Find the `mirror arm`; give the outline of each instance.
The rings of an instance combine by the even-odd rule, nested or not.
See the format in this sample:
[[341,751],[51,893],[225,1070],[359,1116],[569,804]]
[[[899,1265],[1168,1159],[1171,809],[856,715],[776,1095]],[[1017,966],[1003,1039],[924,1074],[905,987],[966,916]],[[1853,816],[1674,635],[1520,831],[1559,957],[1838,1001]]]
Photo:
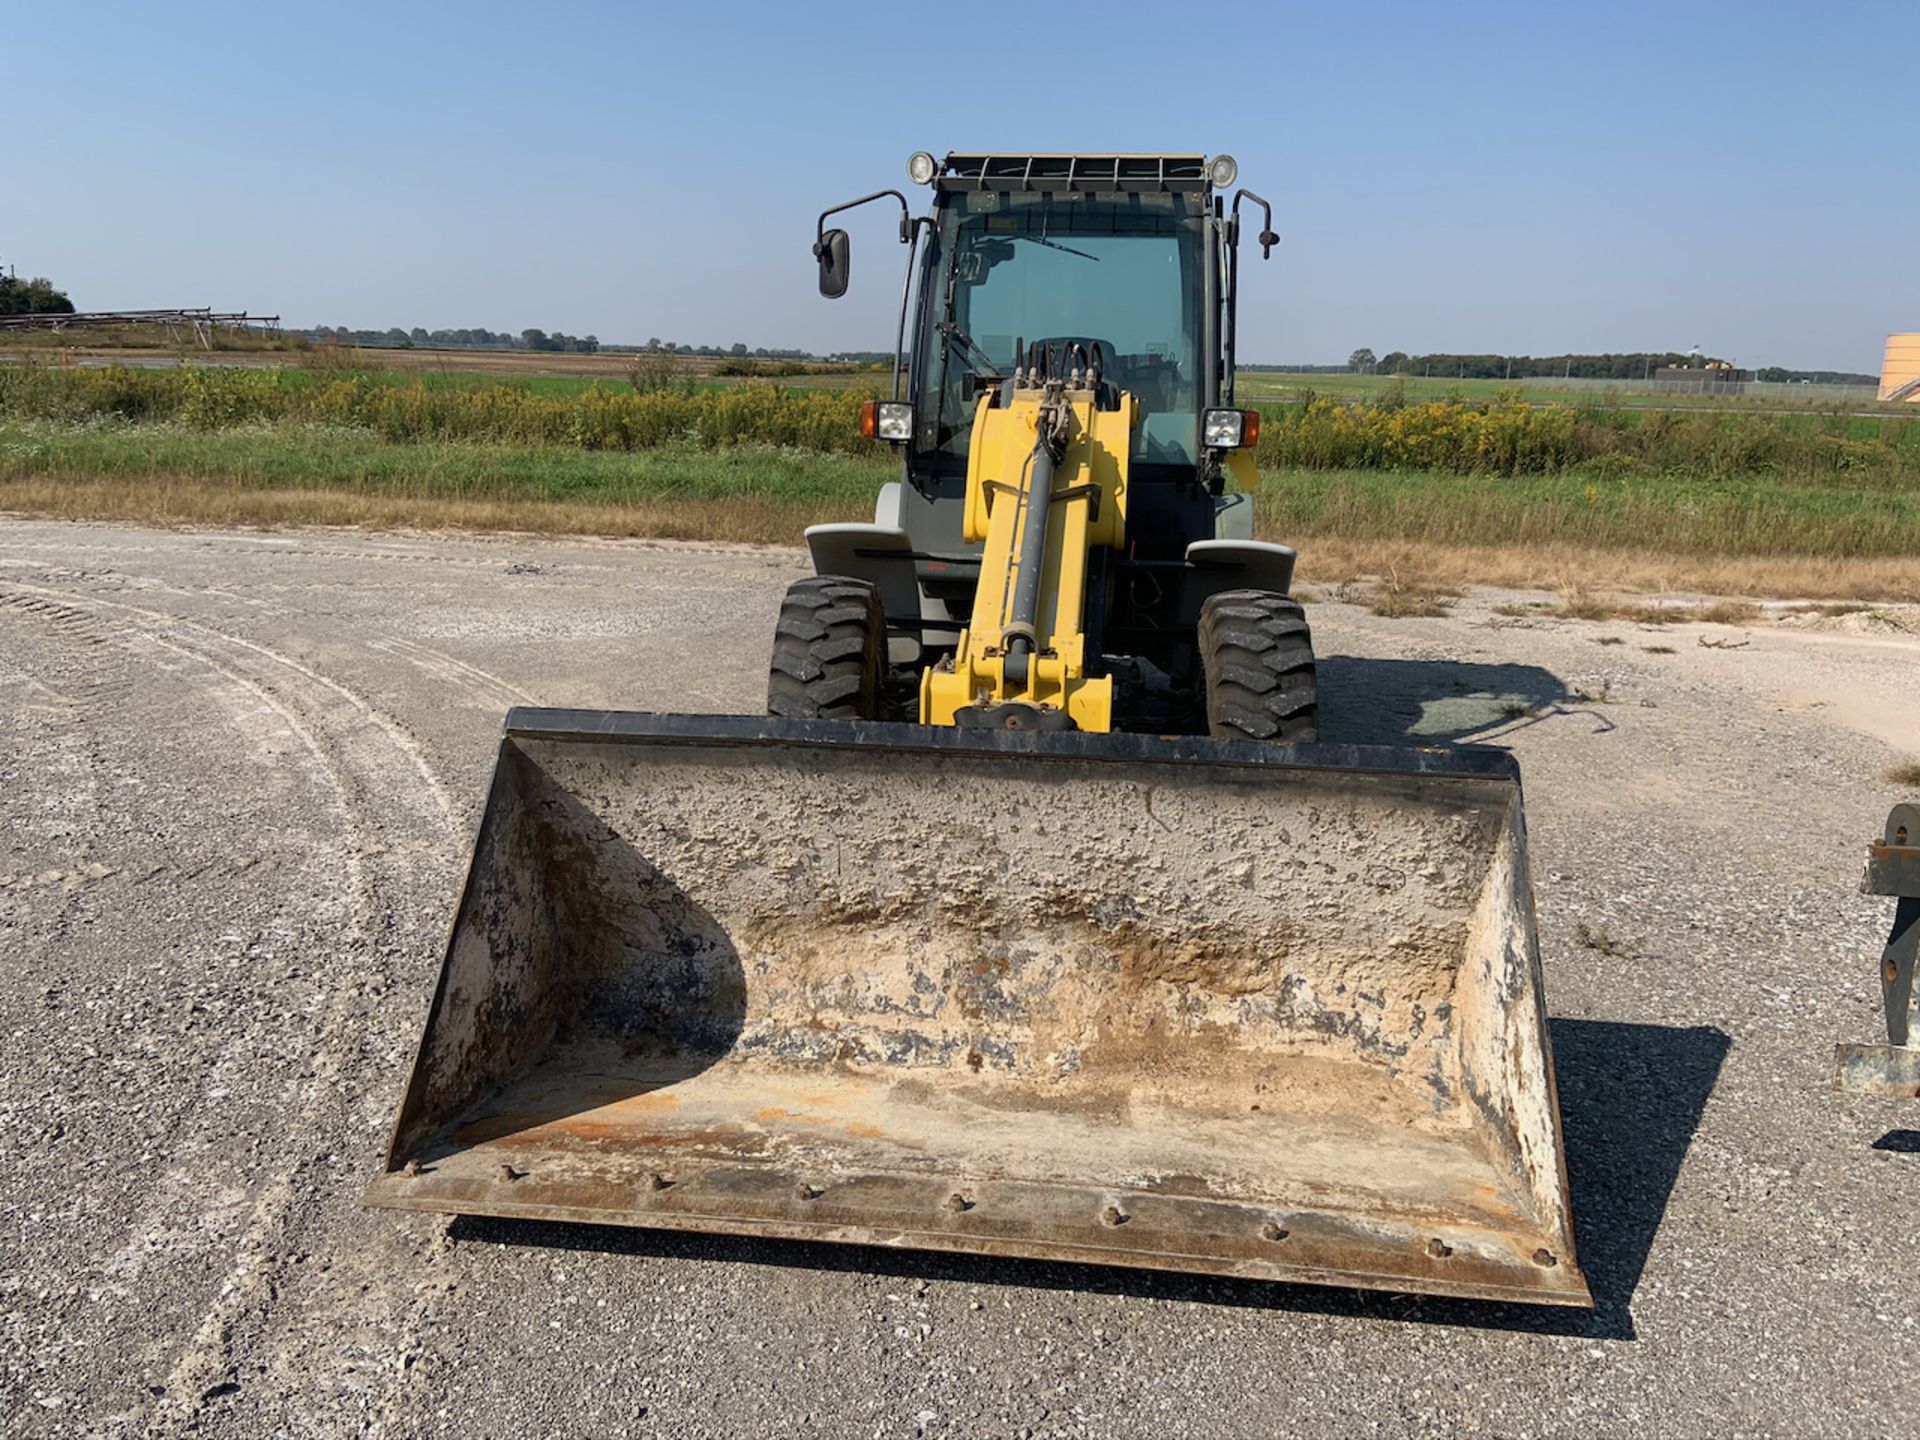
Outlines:
[[1236,381],[1238,254],[1240,227],[1240,207],[1243,200],[1251,200],[1261,207],[1264,215],[1263,228],[1258,237],[1264,259],[1270,259],[1272,247],[1280,238],[1272,231],[1271,205],[1262,197],[1244,188],[1235,193],[1226,235],[1228,250],[1228,306],[1225,364],[1226,370],[1225,402],[1229,407],[1234,404]]
[[816,260],[820,257],[824,244],[826,229],[825,221],[832,216],[885,197],[892,197],[899,203],[901,211],[900,230],[899,238],[902,243],[907,243],[913,238],[914,230],[906,197],[896,189],[885,189],[839,205],[822,212],[817,221],[816,241],[813,250]]
[[1272,246],[1280,239],[1272,229],[1271,206],[1263,197],[1243,188],[1236,193],[1231,212],[1231,241],[1237,247],[1239,231],[1239,211],[1242,200],[1252,200],[1261,207],[1264,214],[1264,227],[1258,237],[1262,250],[1262,259],[1270,259]]
[[908,200],[899,190],[888,188],[822,211],[816,223],[816,240],[811,251],[817,262],[823,257],[826,248],[827,218],[884,198],[893,198],[900,206],[899,240],[910,247],[902,291],[892,378],[892,399],[899,400],[900,394],[904,340],[913,279],[913,264],[920,225],[932,223],[924,218],[917,221],[911,216]]

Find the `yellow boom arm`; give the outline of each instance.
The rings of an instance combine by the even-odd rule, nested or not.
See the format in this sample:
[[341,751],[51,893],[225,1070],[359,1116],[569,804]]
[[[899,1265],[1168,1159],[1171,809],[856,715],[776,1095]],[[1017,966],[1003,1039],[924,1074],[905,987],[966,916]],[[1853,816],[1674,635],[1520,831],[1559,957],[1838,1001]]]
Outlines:
[[[1136,399],[1123,392],[1118,409],[1099,410],[1092,390],[1016,388],[1005,406],[991,393],[980,397],[973,422],[964,515],[964,539],[985,544],[970,624],[960,634],[955,655],[922,674],[920,717],[923,724],[954,725],[961,709],[1003,707],[1010,726],[1068,719],[1074,729],[1105,732],[1113,728],[1112,678],[1088,676],[1084,629],[1090,554],[1096,545],[1119,549],[1125,542],[1130,434],[1139,417]],[[1039,576],[1029,635],[1018,608],[1022,569],[1039,555]],[[1044,547],[1028,542],[1030,525],[1044,531]],[[975,713],[974,723],[995,723]]]

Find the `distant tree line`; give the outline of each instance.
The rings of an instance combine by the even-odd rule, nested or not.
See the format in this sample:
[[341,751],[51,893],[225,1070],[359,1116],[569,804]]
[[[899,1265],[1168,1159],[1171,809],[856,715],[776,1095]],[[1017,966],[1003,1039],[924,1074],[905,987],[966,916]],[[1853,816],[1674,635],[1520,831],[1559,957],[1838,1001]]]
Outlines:
[[[1396,350],[1377,357],[1370,348],[1355,349],[1345,365],[1240,363],[1240,370],[1297,373],[1344,373],[1514,380],[1549,377],[1629,381],[1648,379],[1663,368],[1718,367],[1724,361],[1672,351],[1539,356],[1445,353],[1414,355]],[[593,334],[579,337],[532,328],[514,334],[481,328],[361,330],[323,326],[296,332],[312,340],[370,347],[507,349],[552,352],[595,353],[601,351],[742,360],[886,364],[895,359],[891,351],[834,352],[823,356],[803,349],[684,343],[652,336],[642,344],[603,343]],[[1719,371],[1719,378],[1755,379],[1763,382],[1876,385],[1878,376],[1827,370],[1799,370],[1770,366],[1751,373]],[[37,312],[13,301],[16,292],[33,292],[40,312],[73,311],[71,303],[44,280],[12,281],[0,276],[0,314]]]
[[427,330],[423,328],[374,330],[325,325],[294,332],[316,342],[334,341],[341,344],[368,347],[502,349],[582,353],[611,352],[761,360],[881,362],[893,360],[892,352],[857,352],[823,357],[802,349],[753,347],[739,341],[727,346],[708,344],[694,345],[651,336],[644,344],[605,344],[593,335],[579,337],[532,328],[516,333],[492,331],[483,327]]
[[651,337],[643,346],[608,345],[609,350],[634,351],[653,354],[762,360],[864,365],[891,364],[896,356],[892,351],[835,352],[823,355],[797,348],[750,348],[739,341],[727,347],[683,344]]
[[1288,374],[1349,374],[1353,368],[1350,364],[1278,363],[1259,363],[1236,360],[1237,371],[1256,373],[1266,372]]
[[1720,379],[1753,379],[1773,383],[1876,384],[1877,376],[1822,370],[1795,370],[1772,366],[1751,373],[1734,371],[1718,357],[1672,352],[1642,352],[1537,356],[1447,353],[1413,355],[1395,350],[1377,358],[1371,349],[1361,348],[1350,354],[1347,370],[1388,375],[1490,379],[1556,377],[1622,381],[1645,380],[1668,368],[1695,368],[1715,371]]
[[784,360],[815,360],[819,357],[800,349],[750,348],[742,342],[736,342],[728,346],[684,344],[651,336],[643,345],[619,345],[606,348],[652,354]]
[[1383,355],[1370,367],[1375,373],[1414,376],[1429,375],[1488,379],[1550,377],[1624,380],[1643,380],[1662,368],[1719,368],[1727,363],[1715,357],[1691,355],[1677,352],[1644,352],[1537,356],[1443,353],[1416,355],[1395,351]]
[[561,332],[549,333],[537,328],[528,328],[516,334],[490,331],[484,328],[428,330],[422,327],[366,330],[324,325],[295,332],[317,342],[331,341],[358,346],[400,348],[468,348],[528,350],[550,352],[595,353],[602,348],[597,336],[571,336]]
[[76,308],[67,295],[42,276],[22,280],[11,274],[0,274],[0,315],[53,314],[72,314]]

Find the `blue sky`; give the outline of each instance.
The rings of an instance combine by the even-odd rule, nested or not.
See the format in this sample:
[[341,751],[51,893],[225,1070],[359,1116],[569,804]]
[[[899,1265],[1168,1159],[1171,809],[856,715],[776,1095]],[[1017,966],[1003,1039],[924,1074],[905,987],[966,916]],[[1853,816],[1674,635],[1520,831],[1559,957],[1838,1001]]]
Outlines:
[[1699,346],[1743,363],[1876,370],[1885,333],[1920,328],[1920,4],[1834,5],[1139,5],[971,10],[838,0],[831,4],[118,5],[12,0],[0,9],[0,130],[10,141],[0,204],[0,259],[64,285],[83,308],[185,304],[281,313],[291,324],[541,327],[616,339],[851,349],[889,346],[902,255],[879,208],[854,219],[854,291],[835,305],[816,298],[808,249],[819,208],[903,179],[913,149],[1227,150],[1274,205],[1283,246],[1247,279],[1241,355],[1255,361],[1341,361],[1352,348],[1540,353]]

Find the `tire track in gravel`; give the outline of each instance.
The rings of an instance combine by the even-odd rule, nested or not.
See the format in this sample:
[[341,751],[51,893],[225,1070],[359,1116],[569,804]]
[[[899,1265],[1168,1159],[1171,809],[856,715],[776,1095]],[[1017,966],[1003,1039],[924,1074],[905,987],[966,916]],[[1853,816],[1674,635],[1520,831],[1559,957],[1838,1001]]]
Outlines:
[[15,604],[39,600],[97,620],[102,609],[136,617],[125,626],[148,641],[169,634],[209,663],[218,666],[217,651],[246,652],[273,667],[278,667],[327,690],[379,728],[407,758],[433,797],[448,825],[456,824],[459,814],[437,773],[430,766],[419,743],[401,726],[357,692],[280,651],[197,620],[104,597],[57,589],[17,579],[4,582],[10,589],[0,591],[0,604],[12,593]]
[[[115,872],[104,866],[77,864],[98,845],[107,813],[98,780],[116,745],[111,726],[144,723],[141,701],[151,705],[175,677],[155,669],[155,655],[141,653],[136,635],[94,612],[53,598],[56,592],[38,586],[33,593],[0,590],[0,611],[37,622],[53,648],[38,653],[28,647],[27,670],[52,679],[45,687],[64,703],[43,708],[17,736],[24,745],[30,736],[44,766],[52,755],[61,779],[55,820],[32,825],[26,813],[19,817],[27,843],[50,834],[82,849],[69,857],[82,877],[97,869],[102,882]],[[144,1270],[173,1261],[186,1265],[209,1252],[224,1229],[222,1210],[252,1198],[227,1186],[214,1196],[193,1165],[176,1163],[161,1172],[148,1171],[139,1203],[110,1224],[124,1227],[124,1243],[101,1262],[72,1273],[72,1287],[54,1303],[59,1331],[77,1328],[86,1307],[101,1304],[139,1305],[132,1286]],[[20,910],[19,922],[57,938],[77,910],[79,886],[68,884],[64,898]],[[207,1101],[204,1095],[166,1117],[166,1130],[174,1137],[199,1133]],[[56,878],[50,874],[0,878],[17,897]],[[218,1062],[225,1066],[243,1039],[232,1036]],[[146,1170],[148,1157],[123,1154],[120,1160]],[[59,988],[70,976],[56,969],[45,976]],[[187,1227],[174,1222],[187,1210],[196,1211]],[[43,1405],[59,1406],[58,1392],[42,1397]],[[86,1098],[77,1096],[84,1117]],[[183,886],[195,876],[177,877]]]
[[367,641],[368,648],[406,661],[441,683],[460,689],[478,700],[493,703],[538,705],[538,699],[520,687],[487,670],[419,642],[399,637],[383,637]]
[[[62,749],[68,753],[64,769],[70,781],[83,787],[89,800],[93,793],[93,779],[84,740],[68,723],[87,708],[119,698],[133,683],[129,659],[85,612],[40,596],[0,591],[0,610],[9,610],[48,624],[57,639],[87,653],[79,677],[63,679],[61,689],[49,691],[40,713],[63,739]],[[77,857],[69,871],[79,879],[102,878],[88,875],[86,860]],[[31,883],[36,877],[17,877],[20,883]]]
[[[290,1234],[321,1217],[303,1206],[303,1176],[314,1169],[315,1151],[355,1132],[346,1066],[353,1052],[339,1039],[348,1032],[386,1029],[386,1048],[405,1037],[373,1014],[356,1014],[362,988],[419,989],[398,959],[419,947],[389,944],[403,897],[420,891],[420,860],[451,882],[464,850],[464,826],[416,741],[351,688],[264,644],[201,622],[119,601],[14,579],[0,593],[0,604],[44,618],[68,638],[93,647],[109,644],[149,663],[167,663],[214,699],[243,737],[268,712],[296,738],[331,794],[340,825],[338,848],[347,905],[343,954],[353,975],[329,974],[333,987],[318,1027],[323,1041],[309,1058],[299,1116],[285,1125],[284,1160],[257,1195],[213,1304],[181,1351],[161,1393],[144,1415],[123,1417],[160,1436],[195,1428],[209,1402],[233,1393],[239,1331],[261,1330],[274,1370],[299,1370],[300,1351],[325,1348],[310,1336],[276,1334],[274,1309]],[[389,1292],[356,1302],[354,1319],[366,1323],[368,1309],[385,1312],[386,1329],[401,1328],[403,1349],[428,1325],[437,1291],[390,1285]],[[480,670],[444,656],[437,675],[511,688]],[[406,1369],[395,1367],[377,1409],[384,1413],[400,1400]],[[387,833],[435,837],[430,841],[395,847],[382,840]],[[315,1188],[324,1197],[341,1189],[339,1173],[328,1170]],[[236,1034],[227,1049],[247,1043]]]

